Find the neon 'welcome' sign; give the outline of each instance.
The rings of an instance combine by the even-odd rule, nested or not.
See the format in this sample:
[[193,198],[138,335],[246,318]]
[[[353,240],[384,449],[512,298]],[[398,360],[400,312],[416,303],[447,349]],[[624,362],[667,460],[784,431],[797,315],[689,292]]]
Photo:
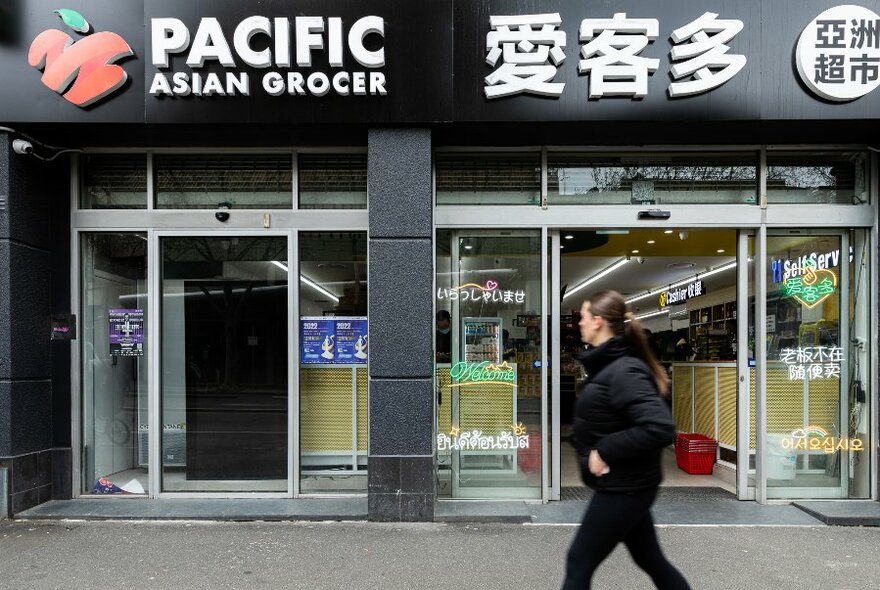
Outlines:
[[781,440],[780,444],[783,449],[788,449],[821,451],[827,454],[831,454],[838,451],[864,451],[864,444],[861,438],[833,437],[826,429],[813,425],[791,431],[790,437]]
[[459,427],[453,426],[448,434],[444,433],[437,434],[438,451],[463,450],[467,451],[486,450],[506,450],[529,449],[530,440],[526,430],[526,426],[520,422],[510,426],[510,430],[505,430],[496,435],[486,435],[480,430],[461,431]]
[[437,299],[453,301],[459,300],[463,302],[472,301],[480,301],[486,303],[508,303],[523,304],[525,300],[525,292],[521,290],[501,290],[497,281],[489,280],[483,285],[472,283],[467,283],[449,288],[440,287],[437,291]]
[[501,384],[513,387],[516,383],[516,370],[505,361],[500,364],[495,364],[488,361],[474,362],[466,362],[462,361],[453,365],[450,371],[451,378],[457,382],[450,386],[455,387],[472,384]]

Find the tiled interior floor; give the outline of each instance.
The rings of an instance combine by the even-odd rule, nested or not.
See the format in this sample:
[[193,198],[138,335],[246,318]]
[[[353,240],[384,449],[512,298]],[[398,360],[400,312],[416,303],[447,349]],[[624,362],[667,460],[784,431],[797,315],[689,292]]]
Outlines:
[[[670,447],[663,452],[663,466],[664,479],[661,485],[668,487],[718,487],[731,492],[735,491],[734,487],[730,485],[715,475],[690,475],[679,468],[676,463],[674,450]],[[562,463],[561,482],[561,487],[575,487],[583,485],[581,481],[577,459],[577,452],[569,443],[563,442],[561,446],[560,458]]]

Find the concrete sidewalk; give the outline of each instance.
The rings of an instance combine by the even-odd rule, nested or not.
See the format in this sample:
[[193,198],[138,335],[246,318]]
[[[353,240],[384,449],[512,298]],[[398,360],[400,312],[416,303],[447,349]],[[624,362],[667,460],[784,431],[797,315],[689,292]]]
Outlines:
[[[333,520],[354,521],[367,519],[367,499],[363,497],[347,498],[271,499],[179,499],[91,498],[49,502],[19,514],[17,518],[23,520],[201,520],[224,521],[318,521]],[[661,489],[653,510],[655,521],[660,524],[697,525],[822,525],[819,519],[792,505],[763,505],[748,501],[738,501],[732,494],[718,488],[696,487],[670,487]],[[578,524],[581,520],[589,495],[588,489],[580,488],[577,500],[543,504],[512,501],[439,501],[435,507],[435,522],[565,524]],[[835,510],[845,510],[846,503],[839,503]],[[871,503],[879,513],[880,503]]]
[[[569,525],[442,524],[438,523],[399,525],[358,522],[304,523],[109,522],[0,522],[0,588],[202,588],[383,589],[447,590],[462,587],[483,590],[550,590],[560,588],[565,552],[576,529]],[[880,560],[876,559],[880,530],[872,528],[818,526],[660,526],[657,533],[667,555],[685,574],[695,590],[752,590],[811,589],[862,590],[878,587]],[[619,547],[599,570],[592,588],[630,590],[652,588],[650,580],[634,566],[625,549]]]

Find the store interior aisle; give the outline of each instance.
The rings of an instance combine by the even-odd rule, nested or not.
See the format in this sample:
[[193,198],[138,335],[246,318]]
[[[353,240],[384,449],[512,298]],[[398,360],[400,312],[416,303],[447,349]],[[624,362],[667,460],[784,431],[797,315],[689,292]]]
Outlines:
[[[717,475],[691,475],[682,470],[677,466],[674,449],[670,446],[662,454],[662,466],[664,478],[661,487],[715,487],[723,489],[731,493],[735,493],[735,487]],[[580,476],[577,459],[577,453],[573,446],[567,442],[563,442],[560,449],[561,469],[561,487],[566,488],[583,486]]]

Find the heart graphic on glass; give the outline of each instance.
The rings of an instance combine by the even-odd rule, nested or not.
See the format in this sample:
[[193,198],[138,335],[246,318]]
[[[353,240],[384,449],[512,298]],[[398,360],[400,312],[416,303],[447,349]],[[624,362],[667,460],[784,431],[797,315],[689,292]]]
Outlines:
[[826,269],[816,270],[815,264],[807,264],[803,276],[792,276],[789,272],[785,277],[782,288],[783,295],[791,297],[798,301],[807,308],[811,309],[819,305],[835,293],[837,285],[837,276],[833,271]]

